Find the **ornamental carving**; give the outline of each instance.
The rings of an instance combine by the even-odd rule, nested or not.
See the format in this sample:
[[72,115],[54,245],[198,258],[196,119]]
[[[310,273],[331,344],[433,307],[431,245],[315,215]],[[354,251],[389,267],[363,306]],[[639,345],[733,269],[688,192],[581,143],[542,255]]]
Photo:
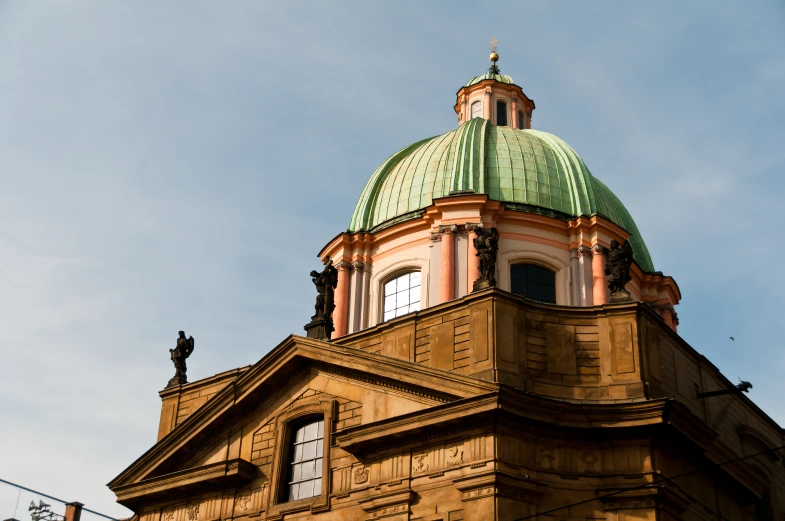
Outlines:
[[404,504],[396,505],[387,507],[374,511],[372,514],[374,518],[397,513],[403,513],[408,511],[408,505]]
[[598,460],[597,456],[592,453],[586,453],[581,456],[581,460],[587,465],[585,472],[596,472],[594,465]]
[[248,510],[251,500],[250,495],[242,495],[236,498],[235,503],[236,508],[240,511],[244,512]]
[[413,457],[413,465],[412,470],[415,474],[419,473],[423,473],[428,471],[430,467],[429,464],[424,461],[427,458],[428,454],[422,454]]
[[488,487],[483,487],[471,490],[466,491],[462,494],[464,499],[471,499],[484,496],[490,495],[495,492],[495,487],[490,486]]
[[175,511],[176,510],[172,509],[171,510],[167,510],[162,512],[162,521],[173,521],[175,517]]
[[546,449],[541,451],[538,460],[538,465],[543,468],[546,468],[552,470],[554,469],[554,461],[555,459],[553,453],[549,450]]
[[195,504],[197,505],[192,505],[187,507],[186,510],[188,521],[196,521],[198,517],[199,510],[200,504]]
[[354,484],[359,484],[366,483],[369,478],[369,469],[363,466],[355,467],[353,474],[354,478]]
[[450,467],[459,465],[463,463],[463,450],[457,445],[447,450],[446,466]]

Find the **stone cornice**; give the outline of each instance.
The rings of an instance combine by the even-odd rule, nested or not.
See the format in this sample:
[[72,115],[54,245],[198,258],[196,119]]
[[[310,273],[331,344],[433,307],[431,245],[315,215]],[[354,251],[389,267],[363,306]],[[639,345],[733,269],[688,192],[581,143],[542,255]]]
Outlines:
[[176,490],[180,493],[187,489],[198,488],[202,491],[205,487],[219,482],[223,485],[250,480],[258,474],[258,467],[243,459],[232,459],[143,480],[135,483],[116,487],[114,491],[117,496],[117,501],[129,508],[141,500],[148,501],[154,498],[167,495]]
[[500,391],[464,399],[396,417],[346,429],[336,434],[335,440],[338,446],[351,453],[360,454],[371,453],[391,447],[425,440],[432,434],[462,426],[468,428],[482,421],[499,415],[536,421],[545,424],[556,424],[561,428],[571,428],[586,429],[598,427],[611,428],[636,427],[663,424],[666,417],[681,418],[680,413],[672,414],[673,402],[664,399],[641,402],[600,404],[579,404],[542,397],[503,387]]

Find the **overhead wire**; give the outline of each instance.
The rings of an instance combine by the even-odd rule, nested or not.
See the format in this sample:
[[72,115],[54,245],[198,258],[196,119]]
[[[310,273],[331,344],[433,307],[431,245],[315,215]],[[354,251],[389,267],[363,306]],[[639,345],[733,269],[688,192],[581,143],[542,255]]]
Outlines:
[[[16,487],[20,490],[20,496],[21,494],[21,490],[24,490],[40,496],[42,496],[54,501],[57,501],[64,504],[68,504],[69,502],[41,492],[28,488],[6,480],[0,478],[0,482],[4,483],[11,486]],[[103,517],[112,521],[120,521],[118,519],[83,507],[82,510],[99,516]],[[19,497],[17,500],[17,507],[18,505]]]
[[514,521],[523,521],[546,515],[576,506],[604,499],[630,491],[644,489],[665,481],[670,481],[693,474],[750,458],[772,453],[785,449],[785,445],[775,448],[714,464],[692,470],[671,477],[662,476],[657,480],[634,486],[625,488],[595,497],[565,505],[542,512],[515,519]]

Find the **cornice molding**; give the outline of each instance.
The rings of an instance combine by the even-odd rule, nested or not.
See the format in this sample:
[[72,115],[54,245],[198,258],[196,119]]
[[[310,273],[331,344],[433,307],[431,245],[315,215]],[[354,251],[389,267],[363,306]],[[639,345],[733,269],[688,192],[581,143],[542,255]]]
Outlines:
[[205,487],[219,483],[224,485],[247,481],[257,476],[259,472],[258,467],[247,461],[238,458],[189,469],[144,480],[131,484],[118,487],[114,489],[118,502],[130,508],[143,499],[147,501],[154,498],[168,495],[175,491],[181,493],[185,490],[199,489],[201,492]]

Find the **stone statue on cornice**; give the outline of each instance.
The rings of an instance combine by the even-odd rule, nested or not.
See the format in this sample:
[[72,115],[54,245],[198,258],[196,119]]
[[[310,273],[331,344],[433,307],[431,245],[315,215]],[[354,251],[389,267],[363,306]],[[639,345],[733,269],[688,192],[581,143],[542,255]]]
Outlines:
[[473,243],[479,258],[479,264],[480,278],[474,282],[473,289],[475,291],[496,286],[496,263],[498,248],[499,235],[498,230],[494,227],[487,229],[478,226],[473,232],[478,236],[473,239]]
[[626,285],[631,279],[630,274],[630,270],[633,260],[633,252],[631,244],[626,239],[622,245],[616,240],[611,241],[610,249],[605,252],[606,256],[605,274],[606,274],[611,301],[625,301],[630,299],[630,294],[626,289]]
[[187,383],[186,371],[187,373],[186,359],[191,355],[194,350],[194,338],[191,336],[186,339],[184,331],[179,331],[176,347],[170,350],[170,357],[174,364],[176,372],[174,377],[168,382],[167,387],[177,385],[181,385]]

